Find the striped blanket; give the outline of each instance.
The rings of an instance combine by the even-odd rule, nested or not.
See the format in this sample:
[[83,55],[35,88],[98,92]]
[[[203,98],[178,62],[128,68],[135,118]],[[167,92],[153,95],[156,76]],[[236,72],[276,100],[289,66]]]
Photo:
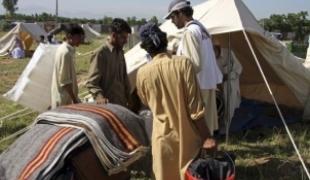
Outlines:
[[138,116],[121,106],[110,104],[102,106],[91,104],[79,104],[66,106],[40,114],[37,118],[32,128],[12,144],[5,152],[0,155],[0,179],[49,179],[55,176],[64,165],[66,159],[72,151],[83,145],[89,141],[93,148],[102,165],[108,174],[114,174],[124,170],[131,164],[147,153],[149,142],[144,127],[143,120]]

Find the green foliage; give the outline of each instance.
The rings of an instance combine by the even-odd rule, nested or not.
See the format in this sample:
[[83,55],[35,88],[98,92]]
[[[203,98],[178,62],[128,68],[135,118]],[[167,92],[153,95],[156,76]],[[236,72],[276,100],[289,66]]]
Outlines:
[[[32,22],[36,22],[34,21],[40,22],[55,21],[56,17],[55,15],[44,12],[40,14],[24,15],[26,14],[15,14],[10,18],[15,21]],[[77,23],[81,24],[92,23],[107,25],[108,25],[112,22],[113,18],[114,17],[104,16],[103,18],[99,19],[76,18],[58,17],[57,20],[60,23]],[[127,17],[126,19],[129,25],[133,26],[136,25],[140,25],[144,24],[148,21],[158,22],[158,20],[156,16],[154,16],[148,20],[144,18],[139,19],[134,16],[132,17]],[[5,19],[5,16],[1,15],[0,14],[0,19]]]
[[4,20],[0,20],[0,31],[6,31],[10,30],[11,27],[10,23]]
[[11,17],[13,16],[15,12],[18,8],[16,5],[17,5],[18,0],[3,0],[2,3],[3,7],[6,9],[7,13],[7,15]]
[[295,55],[302,58],[306,58],[306,56],[308,45],[303,43],[301,43],[293,42],[291,45],[291,52]]
[[291,32],[295,32],[295,40],[301,42],[303,41],[306,36],[306,35],[310,33],[310,20],[307,19],[308,13],[309,12],[303,11],[302,11],[298,13],[290,13],[286,15],[283,14],[281,15],[274,14],[269,17],[271,18],[267,18],[260,20],[260,23],[264,28],[265,29],[270,32],[274,31],[278,31],[282,33],[284,35],[284,39],[286,37],[287,33]]
[[150,19],[150,22],[152,22],[156,24],[158,24],[159,23],[157,18],[158,17],[154,16]]
[[133,17],[127,17],[127,21],[130,26],[138,25],[142,25],[146,23],[148,21],[144,18],[140,19],[141,20],[137,19],[134,15]]

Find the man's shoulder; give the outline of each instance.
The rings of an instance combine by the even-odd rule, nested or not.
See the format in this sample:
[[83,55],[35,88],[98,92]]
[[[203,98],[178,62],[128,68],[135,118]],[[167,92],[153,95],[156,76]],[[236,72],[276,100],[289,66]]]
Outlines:
[[172,58],[174,60],[182,61],[188,59],[186,56],[180,55],[173,55]]
[[69,53],[70,52],[70,48],[68,47],[66,43],[62,43],[57,49],[56,54],[59,53]]
[[95,52],[99,53],[100,52],[105,52],[109,50],[109,48],[107,44],[108,43],[104,43],[96,49]]
[[185,56],[181,55],[176,55],[172,56],[172,58],[175,62],[183,64],[186,64],[191,63],[191,60]]
[[189,24],[186,28],[186,30],[193,31],[201,31],[201,27],[197,24],[196,23],[193,23]]

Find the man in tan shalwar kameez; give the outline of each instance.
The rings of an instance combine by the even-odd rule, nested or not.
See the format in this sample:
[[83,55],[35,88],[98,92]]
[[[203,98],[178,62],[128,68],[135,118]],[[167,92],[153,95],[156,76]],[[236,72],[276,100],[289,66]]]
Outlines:
[[153,170],[156,180],[175,180],[184,179],[187,168],[191,161],[198,153],[203,146],[210,149],[215,148],[215,141],[209,137],[209,133],[203,119],[205,110],[192,64],[187,58],[180,56],[172,56],[166,52],[167,44],[166,34],[159,29],[155,24],[147,24],[142,27],[140,31],[141,41],[142,39],[141,47],[145,49],[153,58],[151,62],[138,70],[136,84],[138,94],[144,104],[150,108],[153,114],[152,152],[153,158]]
[[80,101],[78,97],[78,87],[76,78],[75,65],[75,51],[74,47],[78,46],[83,40],[84,36],[84,32],[82,28],[78,25],[72,25],[65,29],[66,35],[66,40],[58,48],[55,55],[55,60],[52,78],[51,87],[51,108],[55,108],[59,106],[66,105],[74,103],[79,103]]

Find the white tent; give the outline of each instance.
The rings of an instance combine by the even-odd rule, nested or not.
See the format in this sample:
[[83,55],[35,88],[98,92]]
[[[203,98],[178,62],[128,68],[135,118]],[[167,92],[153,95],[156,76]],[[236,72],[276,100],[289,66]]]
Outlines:
[[92,29],[99,33],[103,32],[102,31],[102,25],[100,24],[91,24]]
[[[241,95],[246,98],[268,102],[273,102],[267,89],[254,58],[256,56],[260,63],[270,85],[274,95],[279,104],[302,109],[304,110],[304,119],[310,119],[310,69],[305,68],[304,60],[296,57],[289,52],[279,41],[274,38],[260,26],[254,16],[241,0],[209,0],[194,7],[194,18],[199,20],[203,24],[204,24],[212,35],[223,47],[227,47],[232,49],[243,67],[243,71],[240,80]],[[126,53],[127,70],[130,76],[131,83],[134,84],[136,72],[138,68],[147,62],[146,56],[146,52],[140,48],[139,44]],[[167,33],[168,37],[179,36],[180,31],[168,20],[161,25],[161,29]],[[254,47],[252,53],[250,46]]]
[[51,97],[51,84],[54,62],[54,56],[59,45],[40,44],[37,48],[28,64],[21,75],[12,89],[5,94],[3,96],[24,106],[36,111],[41,112],[47,110],[51,103],[50,101]]
[[32,43],[36,41],[39,42],[40,40],[40,36],[42,35],[46,38],[47,34],[44,29],[39,26],[38,24],[34,23],[17,23],[15,27],[0,39],[0,56],[2,56],[7,55],[7,51],[12,49],[14,45],[15,37],[18,36],[21,40],[24,46],[25,50],[29,50],[31,47]]
[[83,29],[85,33],[85,37],[84,41],[87,42],[93,41],[92,40],[100,37],[101,35],[100,33],[96,31],[91,27],[87,24],[82,24],[81,26]]

